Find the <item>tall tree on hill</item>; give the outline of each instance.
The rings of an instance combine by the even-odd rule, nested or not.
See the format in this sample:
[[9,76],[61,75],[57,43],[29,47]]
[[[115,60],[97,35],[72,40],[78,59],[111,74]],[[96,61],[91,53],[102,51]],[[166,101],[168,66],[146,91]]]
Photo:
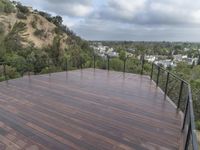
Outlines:
[[52,18],[52,22],[57,26],[61,26],[63,21],[62,17],[60,16],[56,16]]

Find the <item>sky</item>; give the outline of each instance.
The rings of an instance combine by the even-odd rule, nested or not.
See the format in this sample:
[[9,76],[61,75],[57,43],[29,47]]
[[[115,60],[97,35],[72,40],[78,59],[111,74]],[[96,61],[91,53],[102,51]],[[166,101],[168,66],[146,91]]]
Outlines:
[[125,41],[123,40],[132,41],[181,41],[200,42],[200,0],[19,0],[23,5],[31,6],[35,9],[42,10],[52,14],[53,15],[59,15],[63,17],[64,23],[78,35],[87,40],[114,40]]

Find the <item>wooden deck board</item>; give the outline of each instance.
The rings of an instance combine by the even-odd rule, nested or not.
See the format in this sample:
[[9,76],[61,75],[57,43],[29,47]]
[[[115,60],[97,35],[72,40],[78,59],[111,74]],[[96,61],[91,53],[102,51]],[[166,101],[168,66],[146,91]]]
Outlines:
[[66,72],[54,73],[50,75],[40,75],[21,78],[0,83],[0,149],[27,149],[74,150],[109,150],[113,149],[120,150],[175,150],[179,149],[180,135],[181,117],[169,100],[165,100],[164,95],[147,76],[142,76],[128,73],[124,74],[119,72],[101,70],[86,69]]

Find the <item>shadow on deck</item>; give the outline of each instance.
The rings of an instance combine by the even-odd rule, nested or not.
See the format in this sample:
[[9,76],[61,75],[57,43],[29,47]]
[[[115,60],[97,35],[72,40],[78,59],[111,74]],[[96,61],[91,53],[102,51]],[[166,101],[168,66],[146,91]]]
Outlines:
[[71,150],[75,149],[94,150],[109,150],[113,149],[120,150],[175,150],[179,149],[181,132],[181,116],[177,111],[172,102],[164,97],[164,93],[160,90],[150,78],[146,76],[111,71],[87,69],[50,74],[52,76],[46,75],[28,76],[21,78],[0,83],[0,150],[8,148],[15,150],[20,149],[34,149]]

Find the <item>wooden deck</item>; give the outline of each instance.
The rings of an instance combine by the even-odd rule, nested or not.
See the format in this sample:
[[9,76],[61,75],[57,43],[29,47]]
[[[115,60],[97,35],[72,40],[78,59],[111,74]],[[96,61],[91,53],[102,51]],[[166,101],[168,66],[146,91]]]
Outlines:
[[177,113],[175,108],[168,100],[164,100],[164,96],[160,89],[155,87],[155,83],[150,80],[149,77],[125,73],[101,70],[85,69],[81,70],[50,74],[52,76],[46,75],[28,76],[21,78],[0,83],[0,150],[16,150],[20,149],[25,150],[118,150],[175,150],[179,149],[180,137],[181,116]]

